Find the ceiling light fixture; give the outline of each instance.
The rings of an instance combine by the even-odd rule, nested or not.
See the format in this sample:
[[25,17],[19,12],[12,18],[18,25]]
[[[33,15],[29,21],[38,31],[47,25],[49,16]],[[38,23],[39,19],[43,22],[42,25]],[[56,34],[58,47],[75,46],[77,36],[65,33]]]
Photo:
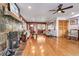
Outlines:
[[61,11],[58,11],[58,13],[61,13]]
[[28,9],[31,9],[33,7],[29,6],[28,5]]
[[75,12],[70,13],[73,15],[74,13]]

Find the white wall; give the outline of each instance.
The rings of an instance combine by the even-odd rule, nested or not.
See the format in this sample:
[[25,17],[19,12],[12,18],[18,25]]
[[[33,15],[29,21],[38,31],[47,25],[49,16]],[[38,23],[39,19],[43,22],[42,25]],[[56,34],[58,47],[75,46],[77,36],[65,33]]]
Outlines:
[[57,27],[56,26],[57,22],[56,21],[52,21],[54,22],[48,25],[48,30],[50,30],[49,34],[53,36],[57,36]]

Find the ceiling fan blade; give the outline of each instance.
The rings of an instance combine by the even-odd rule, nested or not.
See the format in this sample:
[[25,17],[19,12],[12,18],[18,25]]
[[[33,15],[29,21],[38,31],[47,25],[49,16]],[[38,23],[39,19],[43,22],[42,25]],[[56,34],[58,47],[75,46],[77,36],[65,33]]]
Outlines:
[[55,10],[48,10],[51,11],[57,11]]
[[62,9],[63,10],[73,8],[73,5]]
[[62,13],[65,13],[65,11],[61,10]]
[[53,13],[53,14],[57,13],[57,11]]

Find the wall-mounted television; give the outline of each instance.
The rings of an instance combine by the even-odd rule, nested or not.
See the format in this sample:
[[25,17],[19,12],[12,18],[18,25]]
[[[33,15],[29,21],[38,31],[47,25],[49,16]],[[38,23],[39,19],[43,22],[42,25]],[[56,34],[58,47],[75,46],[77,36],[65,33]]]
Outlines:
[[15,14],[15,15],[19,17],[19,10],[18,6],[14,3],[10,3],[9,6],[10,4],[10,11]]

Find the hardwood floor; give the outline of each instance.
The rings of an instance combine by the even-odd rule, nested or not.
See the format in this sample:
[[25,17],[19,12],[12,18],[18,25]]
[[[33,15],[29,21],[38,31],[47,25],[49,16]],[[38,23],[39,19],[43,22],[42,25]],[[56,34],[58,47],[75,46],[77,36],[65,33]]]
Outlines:
[[77,56],[79,55],[79,41],[71,40],[69,40],[65,38],[59,38],[51,37],[47,37],[43,35],[38,35],[37,41],[36,39],[31,39],[31,38],[28,40],[24,50],[23,49],[22,55],[25,56],[74,56],[72,55]]

